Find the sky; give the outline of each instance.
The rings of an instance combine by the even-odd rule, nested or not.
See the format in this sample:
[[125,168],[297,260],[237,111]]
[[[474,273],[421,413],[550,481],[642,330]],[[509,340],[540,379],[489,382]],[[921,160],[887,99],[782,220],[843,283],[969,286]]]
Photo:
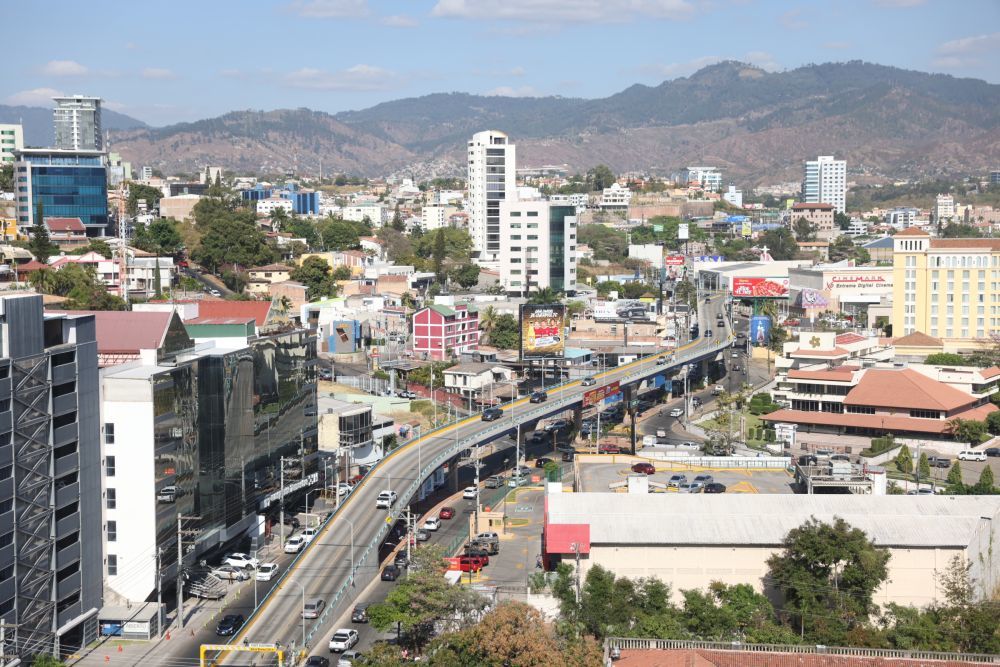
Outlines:
[[469,0],[230,0],[150,2],[4,0],[3,15],[8,26],[44,24],[44,32],[19,31],[6,51],[0,77],[0,103],[50,107],[54,94],[100,95],[108,107],[157,126],[212,117],[236,109],[308,108],[330,112],[365,108],[384,101],[439,92],[524,96],[605,97],[638,82],[649,85],[688,75],[713,62],[734,58],[776,72],[812,63],[861,60],[910,69],[1000,81],[1000,0],[821,0]]

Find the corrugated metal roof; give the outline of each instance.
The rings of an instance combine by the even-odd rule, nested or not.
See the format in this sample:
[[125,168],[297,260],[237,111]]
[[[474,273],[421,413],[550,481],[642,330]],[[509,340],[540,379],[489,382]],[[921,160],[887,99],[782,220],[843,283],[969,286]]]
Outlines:
[[1000,510],[1000,496],[870,496],[848,495],[736,494],[731,495],[574,493],[548,495],[548,522],[555,524],[590,524],[590,544],[727,545],[775,546],[780,544],[789,531],[814,518],[828,523],[839,517],[865,532],[877,545],[921,548],[968,546],[983,516],[996,516]]

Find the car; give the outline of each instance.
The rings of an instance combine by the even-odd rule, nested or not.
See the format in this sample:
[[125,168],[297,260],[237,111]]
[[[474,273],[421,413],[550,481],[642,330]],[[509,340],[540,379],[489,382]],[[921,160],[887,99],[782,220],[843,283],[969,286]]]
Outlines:
[[715,482],[712,482],[705,485],[703,492],[707,494],[722,493],[726,493],[726,486],[723,484]]
[[958,459],[962,461],[986,461],[987,457],[985,451],[964,450],[959,452]]
[[562,462],[571,462],[575,459],[576,451],[574,450],[564,450],[561,454]]
[[217,289],[209,289],[209,294],[216,297],[221,297],[221,292]]
[[737,349],[733,349],[731,353],[731,357],[735,359],[739,357],[739,350]]
[[570,428],[570,422],[565,419],[558,419],[550,423],[545,426],[544,429],[546,432],[550,432],[562,430]]
[[458,560],[458,569],[463,572],[478,572],[485,566],[486,562],[484,561],[482,556],[460,556]]
[[452,519],[455,515],[455,508],[448,506],[442,507],[439,511],[438,518],[441,520],[448,520]]
[[945,468],[949,468],[951,465],[951,460],[947,458],[943,457],[937,457],[933,456],[928,458],[928,461],[931,467]]
[[223,561],[222,565],[229,565],[238,568],[256,568],[259,564],[259,560],[246,554],[240,553],[230,553],[232,554],[227,554]]
[[656,359],[656,365],[666,365],[669,361],[669,357],[667,356],[661,356]]
[[260,565],[255,574],[256,581],[269,581],[277,575],[281,567],[276,563],[272,562],[268,562]]
[[[720,319],[719,321],[718,319],[716,326],[719,327],[725,327],[725,321]],[[710,331],[706,331],[706,335],[708,335]]]
[[719,395],[725,392],[725,389],[723,385],[718,384],[713,387],[712,391],[712,395],[715,396]]
[[[712,330],[710,329],[706,329],[705,334],[705,338],[710,338],[714,335]],[[719,325],[721,326],[724,324],[720,322]]]
[[586,377],[581,380],[581,386],[593,386],[597,384],[596,378],[592,377]]
[[351,492],[353,488],[351,485],[345,482],[340,482],[337,487],[337,496],[344,496]]
[[322,656],[309,656],[305,663],[305,667],[330,667],[330,663],[328,659]]
[[342,652],[351,648],[356,645],[359,639],[359,635],[357,631],[353,629],[346,629],[342,628],[335,631],[329,642],[329,648],[330,652]]
[[244,616],[239,614],[230,614],[223,617],[217,625],[216,632],[216,636],[230,636],[235,635],[244,624],[245,620]]
[[325,602],[322,598],[316,597],[315,598],[307,599],[301,612],[301,618],[314,619],[319,617],[325,607]]
[[684,474],[674,474],[669,478],[667,483],[668,487],[678,487],[682,484],[687,483],[687,476]]
[[818,465],[818,460],[817,456],[810,454],[805,454],[799,456],[797,460],[799,466],[814,466]]
[[485,482],[485,488],[492,489],[497,488],[501,488],[503,485],[503,476],[492,476],[487,478]]
[[319,529],[314,527],[307,527],[301,531],[300,536],[307,542],[305,543],[309,543],[319,534]]
[[376,501],[376,509],[389,509],[393,506],[397,499],[397,495],[396,492],[389,490],[383,490],[379,494]]
[[332,369],[328,368],[321,368],[318,372],[318,376],[320,380],[327,381],[333,381],[333,373]]
[[171,503],[175,502],[177,494],[176,487],[171,485],[163,487],[157,494],[157,502],[164,503]]
[[306,546],[307,542],[302,536],[297,535],[289,538],[284,545],[284,553],[296,554],[302,551],[302,549]]
[[400,575],[401,572],[400,567],[395,564],[385,565],[382,571],[380,577],[382,581],[396,581]]
[[481,417],[482,421],[493,421],[497,420],[501,418],[503,414],[503,410],[498,407],[489,407],[484,410]]
[[598,450],[599,453],[608,454],[621,454],[621,449],[619,446],[611,444],[603,444],[603,443],[599,445]]
[[933,486],[927,487],[920,487],[917,489],[908,491],[906,495],[934,495],[935,492]]
[[644,474],[651,475],[655,474],[655,467],[653,464],[646,462],[639,462],[634,464],[631,468],[632,472]]
[[697,408],[702,406],[702,401],[700,397],[694,396],[696,397],[692,397],[692,405]]
[[525,439],[528,444],[540,444],[545,443],[548,439],[548,434],[544,431],[534,431],[525,438]]
[[419,542],[424,542],[429,541],[432,533],[428,530],[423,528],[419,528],[415,533],[415,540]]
[[470,486],[463,489],[462,499],[476,499],[478,494],[478,488],[475,486]]
[[988,448],[984,450],[987,457],[1000,457],[1000,448]]
[[706,474],[700,474],[694,477],[694,482],[699,483],[703,485],[707,485],[713,483],[714,479],[712,475]]
[[350,650],[341,654],[336,667],[355,667],[358,665],[363,664],[364,656],[361,652]]
[[536,391],[531,393],[529,400],[530,403],[541,403],[546,401],[548,394],[544,391]]
[[734,372],[738,372],[742,369],[741,368],[739,364],[735,364],[731,367]]
[[243,581],[249,579],[249,575],[244,569],[232,566],[233,565],[222,565],[211,570],[210,574],[222,580],[231,582],[234,581]]
[[475,542],[471,542],[464,545],[463,555],[484,557],[488,558],[489,554],[486,545]]
[[351,616],[351,621],[354,623],[367,623],[369,620],[368,609],[371,603],[358,603],[353,608]]
[[671,410],[670,411],[669,416],[672,417],[681,417],[684,413],[683,409],[681,408],[675,408]]
[[431,531],[435,531],[439,530],[441,525],[439,517],[431,517],[426,519],[421,527],[424,530]]
[[494,555],[499,553],[499,541],[481,540],[477,540],[473,539],[465,545],[465,552],[469,555],[474,555],[479,552],[482,555]]
[[548,463],[553,462],[551,458],[544,457],[540,457],[535,460],[534,467],[537,468],[544,468]]

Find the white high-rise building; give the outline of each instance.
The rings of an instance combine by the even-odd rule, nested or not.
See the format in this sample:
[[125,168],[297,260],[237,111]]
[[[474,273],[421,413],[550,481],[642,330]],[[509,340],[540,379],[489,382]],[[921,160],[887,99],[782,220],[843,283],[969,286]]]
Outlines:
[[0,164],[6,164],[15,162],[14,152],[24,149],[22,124],[0,124]]
[[468,144],[468,193],[469,230],[473,244],[473,258],[478,264],[491,268],[498,267],[501,244],[500,204],[504,202],[515,202],[517,197],[515,159],[515,147],[504,132],[491,130],[477,133]]
[[825,203],[833,205],[835,212],[844,213],[846,209],[846,160],[837,160],[832,156],[820,156],[815,160],[805,161],[805,172],[802,187],[802,203]]
[[576,207],[567,205],[556,205],[544,200],[504,202],[500,208],[500,246],[498,267],[501,284],[508,294],[526,295],[548,287],[568,295],[575,294],[577,254],[577,228]]
[[56,103],[54,110],[55,147],[60,149],[83,150],[103,150],[103,142],[101,120],[101,98],[75,95],[74,96],[53,98]]
[[688,166],[681,172],[681,181],[686,185],[690,185],[698,184],[702,189],[710,191],[716,191],[721,188],[722,182],[721,172],[716,167],[702,166]]
[[955,205],[953,196],[948,194],[940,194],[936,196],[934,217],[936,221],[948,221],[955,217]]

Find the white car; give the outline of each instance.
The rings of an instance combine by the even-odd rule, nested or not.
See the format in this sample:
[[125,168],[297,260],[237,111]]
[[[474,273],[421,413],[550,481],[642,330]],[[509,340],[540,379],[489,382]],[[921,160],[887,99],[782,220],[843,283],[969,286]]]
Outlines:
[[581,382],[581,386],[594,386],[597,382],[596,378],[592,377],[585,377]]
[[242,581],[248,579],[249,576],[245,570],[231,565],[222,565],[210,571],[212,575],[224,581]]
[[684,414],[683,409],[679,408],[675,408],[670,411],[669,415],[672,417],[679,417],[683,415]]
[[255,577],[256,580],[265,582],[270,580],[277,575],[280,569],[279,564],[272,562],[268,562],[260,565],[256,572]]
[[395,491],[386,490],[379,493],[376,502],[376,509],[390,509],[397,499],[397,495]]
[[441,523],[439,518],[435,517],[428,518],[423,524],[422,528],[429,531],[435,531],[439,530]]
[[302,551],[302,549],[306,546],[307,542],[301,535],[291,537],[287,540],[284,546],[284,553],[296,554]]
[[362,652],[353,651],[347,651],[343,653],[337,663],[337,667],[354,667],[360,663],[363,658]]
[[330,652],[343,652],[351,648],[357,644],[359,639],[359,635],[357,631],[353,629],[348,629],[342,628],[335,631],[329,642],[329,648]]
[[338,485],[337,492],[338,496],[343,496],[349,493],[352,489],[351,485],[344,482],[342,482]]
[[988,459],[985,451],[964,450],[959,453],[957,458],[962,461],[977,461],[984,462]]
[[238,568],[256,568],[259,564],[259,560],[246,554],[240,553],[232,553],[227,555],[223,561],[223,565],[229,565]]
[[475,499],[477,496],[477,487],[473,486],[468,486],[463,491],[463,499]]
[[300,534],[301,537],[308,543],[309,543],[317,536],[319,532],[318,528],[309,527],[303,529]]

